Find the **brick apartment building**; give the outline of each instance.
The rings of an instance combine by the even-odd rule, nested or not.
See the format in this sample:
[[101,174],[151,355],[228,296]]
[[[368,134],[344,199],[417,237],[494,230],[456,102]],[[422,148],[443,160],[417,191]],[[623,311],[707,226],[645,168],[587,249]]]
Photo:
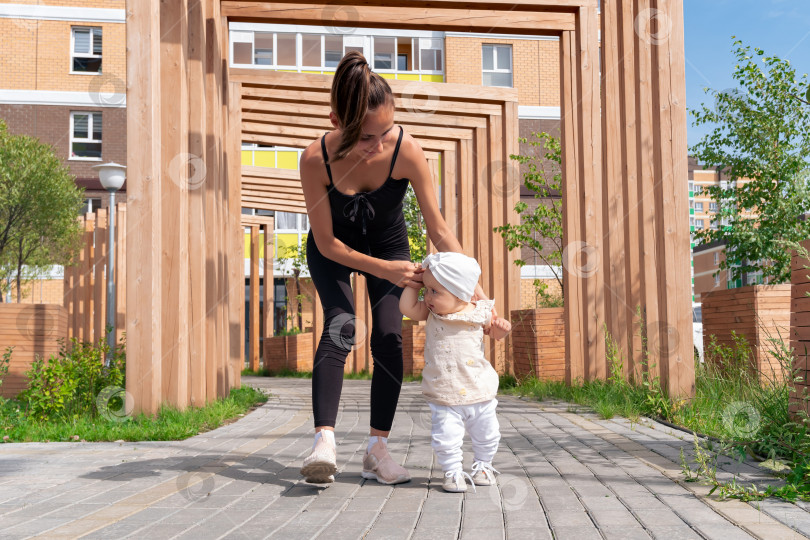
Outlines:
[[[109,161],[126,164],[126,59],[125,0],[47,0],[11,2],[0,0],[0,117],[7,125],[10,133],[31,135],[52,146],[76,178],[76,184],[85,189],[86,210],[107,206],[107,197],[92,166]],[[61,269],[55,269],[50,278],[32,283],[24,301],[62,303]],[[126,201],[125,185],[117,200]]]
[[[746,275],[744,279],[731,280],[728,272],[719,270],[719,263],[725,260],[725,245],[721,241],[698,245],[693,233],[707,228],[716,229],[729,226],[727,221],[718,218],[717,202],[710,198],[706,188],[712,186],[727,187],[731,181],[725,178],[720,170],[703,168],[695,159],[690,157],[688,168],[689,176],[688,181],[692,256],[692,276],[693,302],[700,302],[702,294],[713,290],[740,287],[746,284],[762,284],[762,272],[753,272]],[[742,186],[750,180],[742,179],[736,181],[736,187]]]

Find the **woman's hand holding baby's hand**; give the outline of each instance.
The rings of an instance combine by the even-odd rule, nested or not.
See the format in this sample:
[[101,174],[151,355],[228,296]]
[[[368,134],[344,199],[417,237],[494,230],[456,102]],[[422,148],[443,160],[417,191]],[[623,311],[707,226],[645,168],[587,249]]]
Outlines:
[[492,320],[489,333],[490,337],[497,340],[506,337],[511,330],[511,323],[507,320],[500,317],[495,316]]
[[418,289],[422,287],[422,275],[424,271],[419,263],[407,261],[390,261],[388,265],[389,269],[382,277],[399,286],[406,286]]

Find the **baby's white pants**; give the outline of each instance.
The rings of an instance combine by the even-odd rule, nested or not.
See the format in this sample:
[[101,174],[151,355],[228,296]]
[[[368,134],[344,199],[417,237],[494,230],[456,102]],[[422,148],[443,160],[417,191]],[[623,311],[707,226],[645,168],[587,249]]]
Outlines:
[[500,438],[499,425],[496,415],[497,398],[489,401],[467,405],[448,406],[429,403],[432,413],[432,447],[436,454],[438,461],[444,472],[462,468],[462,446],[465,430],[469,433],[471,438],[475,461],[490,463],[494,457],[497,450]]

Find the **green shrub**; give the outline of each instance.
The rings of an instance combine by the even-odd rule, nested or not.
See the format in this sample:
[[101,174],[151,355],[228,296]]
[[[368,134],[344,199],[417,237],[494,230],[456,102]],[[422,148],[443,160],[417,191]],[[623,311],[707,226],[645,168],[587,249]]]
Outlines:
[[11,358],[14,347],[9,346],[5,351],[0,359],[0,388],[8,372]]
[[80,342],[73,337],[70,348],[62,344],[58,353],[47,359],[37,357],[27,374],[29,387],[18,396],[29,417],[42,421],[55,418],[74,419],[84,415],[96,416],[96,399],[101,390],[109,386],[124,386],[125,364],[125,355],[123,343],[114,349],[109,366],[104,365],[109,349],[104,338],[96,345]]

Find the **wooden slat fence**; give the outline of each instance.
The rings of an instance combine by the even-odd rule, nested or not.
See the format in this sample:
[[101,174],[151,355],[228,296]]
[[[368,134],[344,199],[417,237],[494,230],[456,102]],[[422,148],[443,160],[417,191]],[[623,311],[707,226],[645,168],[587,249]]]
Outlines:
[[59,351],[60,343],[67,335],[68,324],[67,312],[63,306],[52,304],[33,304],[1,303],[0,308],[0,354],[4,353],[9,346],[14,346],[8,371],[0,386],[0,397],[13,398],[27,387],[27,380],[25,374],[31,367],[32,362],[38,357],[48,358]]
[[[63,305],[67,312],[68,337],[84,342],[96,343],[106,335],[107,283],[107,260],[109,253],[108,239],[109,229],[108,209],[101,208],[92,213],[88,213],[80,217],[83,230],[83,239],[82,248],[75,264],[64,266],[64,290]],[[120,342],[126,330],[126,276],[125,255],[126,207],[124,203],[117,203],[115,221],[115,274],[114,278],[116,295],[116,344]]]

